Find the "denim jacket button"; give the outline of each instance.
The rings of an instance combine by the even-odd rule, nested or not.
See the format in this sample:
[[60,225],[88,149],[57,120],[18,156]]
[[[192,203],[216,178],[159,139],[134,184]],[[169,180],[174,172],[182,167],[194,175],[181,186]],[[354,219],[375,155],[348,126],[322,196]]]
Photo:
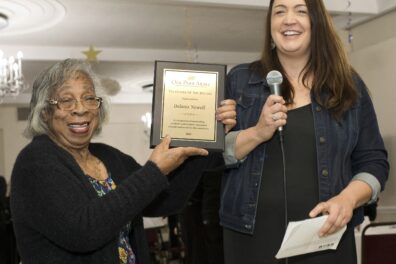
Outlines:
[[322,144],[326,143],[326,138],[324,137],[320,137],[319,140],[320,144]]
[[247,224],[243,226],[247,229],[251,229],[253,227],[251,225],[247,225]]
[[322,172],[323,177],[324,176],[328,176],[329,173],[327,169],[323,169]]
[[318,112],[320,112],[322,110],[320,106],[316,106],[315,110]]

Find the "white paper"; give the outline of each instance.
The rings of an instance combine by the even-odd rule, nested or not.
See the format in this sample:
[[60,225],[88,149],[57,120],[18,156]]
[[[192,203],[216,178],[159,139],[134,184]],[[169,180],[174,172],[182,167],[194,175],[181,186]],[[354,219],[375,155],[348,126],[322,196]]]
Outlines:
[[320,217],[294,222],[289,222],[285,235],[282,242],[281,247],[275,257],[278,259],[283,258],[319,251],[331,249],[336,249],[342,236],[346,229],[346,226],[335,233],[320,238],[318,234],[320,229],[326,220],[328,216],[326,215]]
[[146,229],[155,228],[163,227],[167,225],[168,223],[168,219],[165,217],[143,217],[144,228]]

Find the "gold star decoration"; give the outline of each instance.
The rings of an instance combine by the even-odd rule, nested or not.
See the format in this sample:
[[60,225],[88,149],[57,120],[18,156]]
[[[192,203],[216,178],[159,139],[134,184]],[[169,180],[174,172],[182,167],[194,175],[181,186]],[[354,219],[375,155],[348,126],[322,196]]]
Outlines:
[[88,61],[93,62],[97,62],[97,58],[98,54],[102,52],[101,50],[94,50],[96,49],[92,46],[94,45],[90,45],[88,50],[86,51],[82,51],[83,54],[85,54],[87,62]]

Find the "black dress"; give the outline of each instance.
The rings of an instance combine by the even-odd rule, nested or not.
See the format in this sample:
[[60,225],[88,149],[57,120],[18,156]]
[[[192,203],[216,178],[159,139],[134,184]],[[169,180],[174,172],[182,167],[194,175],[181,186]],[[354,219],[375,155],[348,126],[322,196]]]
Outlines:
[[[253,235],[244,234],[227,229],[224,230],[225,264],[281,264],[286,263],[285,259],[277,260],[275,256],[279,249],[285,232],[285,202],[282,155],[279,137],[277,132],[266,145],[266,154],[259,196],[255,226]],[[319,201],[318,180],[316,172],[316,154],[313,118],[310,104],[288,112],[287,124],[284,128],[284,145],[286,165],[286,183],[288,221],[297,221],[309,218],[308,214]],[[287,263],[302,264],[343,264],[356,264],[356,250],[353,230],[347,230],[338,246],[338,250],[328,250],[289,258]]]

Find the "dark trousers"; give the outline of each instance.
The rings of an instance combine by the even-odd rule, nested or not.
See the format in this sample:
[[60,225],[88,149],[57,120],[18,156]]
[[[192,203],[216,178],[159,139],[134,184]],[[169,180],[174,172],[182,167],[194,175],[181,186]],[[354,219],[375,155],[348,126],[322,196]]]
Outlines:
[[186,248],[186,264],[220,264],[224,263],[223,250],[222,229],[218,223],[213,223],[207,222],[202,218],[201,203],[196,203],[188,206],[184,209],[181,215],[182,237]]
[[186,264],[220,264],[224,263],[223,242],[223,231],[219,223],[219,215],[220,191],[221,179],[223,172],[221,169],[205,171],[198,186],[189,201],[187,205],[180,214],[180,218],[182,235],[186,250]]
[[7,198],[0,200],[0,264],[15,264],[19,263],[19,256],[17,252],[16,245],[15,237],[11,220],[9,208],[9,201],[8,196]]

